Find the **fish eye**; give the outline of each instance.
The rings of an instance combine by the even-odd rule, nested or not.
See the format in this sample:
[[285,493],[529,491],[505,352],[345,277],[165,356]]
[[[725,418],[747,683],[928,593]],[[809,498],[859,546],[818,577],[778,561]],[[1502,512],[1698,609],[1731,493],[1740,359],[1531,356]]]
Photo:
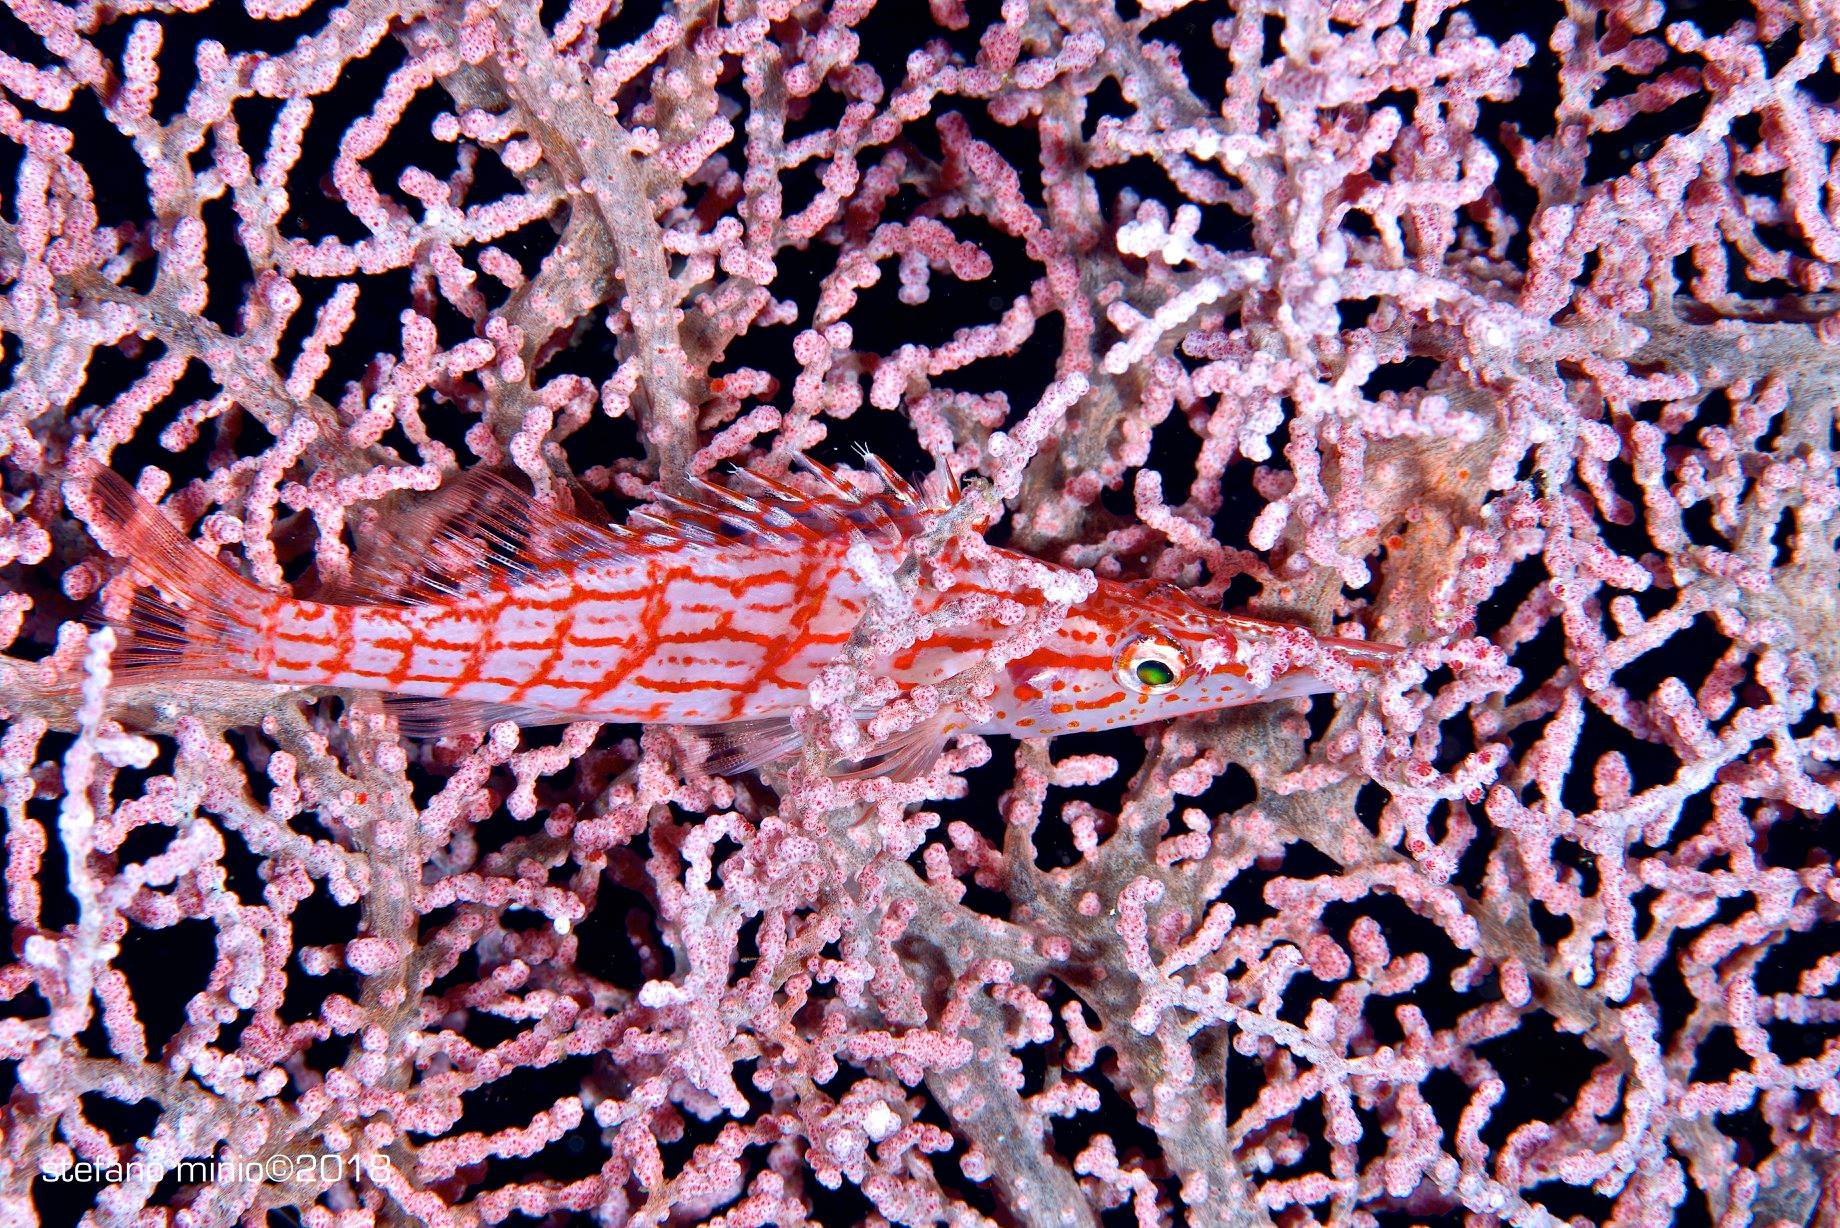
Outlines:
[[1128,689],[1151,695],[1166,693],[1181,684],[1189,672],[1189,662],[1180,648],[1163,635],[1142,635],[1128,642],[1118,654],[1115,665],[1116,676]]

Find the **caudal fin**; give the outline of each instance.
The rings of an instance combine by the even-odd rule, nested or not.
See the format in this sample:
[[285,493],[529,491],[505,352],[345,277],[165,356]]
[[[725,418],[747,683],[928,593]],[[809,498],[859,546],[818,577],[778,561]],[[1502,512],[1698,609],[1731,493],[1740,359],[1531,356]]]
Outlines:
[[140,592],[122,626],[132,637],[111,663],[123,682],[245,676],[255,671],[262,621],[275,596],[245,579],[198,547],[120,476],[93,461],[75,463],[65,491],[70,505],[108,552],[124,560],[161,592]]

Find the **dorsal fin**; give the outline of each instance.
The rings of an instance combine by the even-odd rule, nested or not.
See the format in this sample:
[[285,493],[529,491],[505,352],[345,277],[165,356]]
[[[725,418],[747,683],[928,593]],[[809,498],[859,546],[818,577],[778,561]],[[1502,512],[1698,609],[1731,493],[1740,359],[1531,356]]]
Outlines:
[[922,530],[929,519],[949,507],[948,501],[917,489],[866,448],[862,458],[882,483],[883,490],[867,494],[854,489],[834,470],[800,454],[794,460],[822,486],[820,493],[810,494],[780,480],[745,469],[734,469],[723,484],[704,477],[693,478],[694,495],[659,495],[655,508],[634,515],[635,526],[648,533],[674,533],[691,544],[718,544],[740,540],[792,542],[830,538],[856,532],[877,535],[894,542]]
[[625,527],[599,525],[546,505],[492,469],[473,469],[409,510],[394,516],[357,559],[350,579],[319,596],[329,602],[410,605],[438,602],[496,587],[519,584],[585,558],[619,559],[650,551],[687,547],[710,549],[753,542],[795,544],[862,532],[893,544],[913,535],[947,505],[932,489],[923,494],[866,450],[863,458],[884,485],[879,493],[859,493],[831,469],[800,457],[825,489],[814,496],[778,480],[744,470],[733,471],[730,485],[695,477],[690,494],[657,493],[651,506],[633,512]]
[[632,535],[622,528],[594,524],[539,502],[533,495],[490,469],[469,471],[418,506],[390,519],[380,540],[366,545],[349,580],[322,600],[410,605],[447,600],[500,585],[523,583],[554,568],[589,557],[619,558],[632,550]]

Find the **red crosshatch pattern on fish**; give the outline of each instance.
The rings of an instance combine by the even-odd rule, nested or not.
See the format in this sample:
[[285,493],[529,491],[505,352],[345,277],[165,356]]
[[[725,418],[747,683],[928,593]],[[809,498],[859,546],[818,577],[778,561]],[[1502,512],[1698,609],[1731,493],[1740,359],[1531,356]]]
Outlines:
[[[743,472],[729,485],[703,484],[697,499],[668,498],[624,527],[600,525],[554,509],[485,470],[468,476],[396,524],[391,543],[338,592],[308,600],[258,586],[204,553],[115,473],[92,464],[86,514],[100,537],[159,590],[139,598],[127,623],[134,637],[118,663],[123,680],[219,676],[372,691],[394,698],[409,733],[455,733],[507,719],[524,725],[589,720],[696,726],[716,744],[715,765],[729,773],[754,767],[797,749],[794,716],[808,708],[812,682],[840,655],[874,598],[849,556],[852,543],[868,543],[878,567],[892,572],[949,496],[925,496],[870,457],[882,489],[864,495],[815,464],[822,494]],[[955,731],[1033,736],[1118,727],[1341,688],[1382,668],[1398,649],[1361,640],[1315,636],[1299,628],[1208,608],[1170,586],[1098,579],[1039,645],[1008,662],[981,724],[957,724],[947,709],[838,769],[908,775],[926,768]],[[998,619],[945,617],[928,637],[889,655],[882,668],[903,688],[944,683],[986,657],[1007,632]],[[953,595],[1041,608],[1041,591],[1002,589],[973,572],[956,584]]]

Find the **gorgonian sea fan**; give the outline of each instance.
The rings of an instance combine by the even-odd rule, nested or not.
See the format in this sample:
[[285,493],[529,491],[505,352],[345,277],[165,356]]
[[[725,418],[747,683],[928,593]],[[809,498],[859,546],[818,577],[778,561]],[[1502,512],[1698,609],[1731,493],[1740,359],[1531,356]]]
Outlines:
[[[1837,21],[1823,6],[1197,0],[490,4],[11,0],[0,22],[0,590],[7,962],[0,964],[0,1208],[7,1222],[262,1223],[1023,1224],[1826,1223],[1840,1216],[1835,783],[1840,695]],[[808,700],[820,744],[989,700],[989,669],[904,688],[879,668],[976,557],[1028,606],[991,653],[1007,661],[1066,616],[1066,575],[1176,587],[1198,602],[1411,647],[1368,689],[1050,740],[958,736],[914,779],[829,777],[811,755],[736,778],[711,774],[703,738],[670,725],[593,725],[419,739],[358,693],[116,674],[137,582],[79,523],[78,458],[124,474],[200,548],[264,588],[336,592],[432,490],[515,470],[545,504],[624,522],[734,465],[793,484],[800,454],[864,480],[855,445],[965,489],[904,565],[868,573],[875,599]]]

